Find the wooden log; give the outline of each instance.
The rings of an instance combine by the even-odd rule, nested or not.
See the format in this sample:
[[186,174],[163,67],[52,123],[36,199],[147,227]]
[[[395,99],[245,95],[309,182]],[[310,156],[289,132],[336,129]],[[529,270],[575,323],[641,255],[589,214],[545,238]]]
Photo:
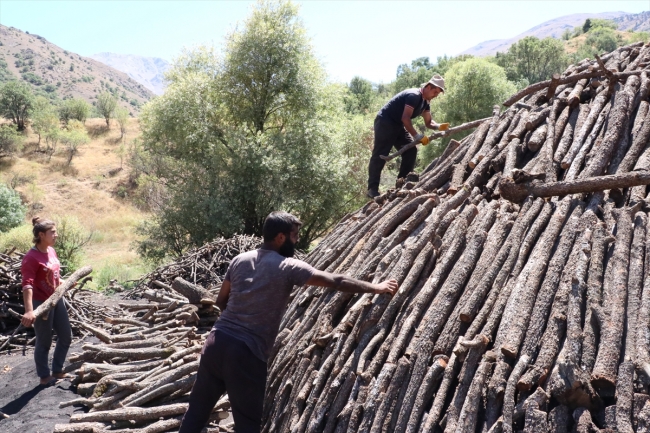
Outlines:
[[626,124],[630,115],[631,97],[629,93],[625,91],[619,91],[616,95],[615,101],[609,113],[608,126],[603,139],[602,145],[587,166],[581,175],[584,178],[601,175],[609,163],[614,154],[615,147],[619,142]]
[[548,430],[547,413],[539,410],[535,408],[535,404],[531,404],[526,410],[524,433],[533,433],[549,431]]
[[570,419],[570,415],[569,408],[564,405],[559,405],[554,408],[549,412],[548,419],[549,432],[565,433],[569,433],[568,424]]
[[625,328],[626,339],[623,359],[627,362],[634,362],[637,358],[635,351],[637,346],[636,341],[638,333],[638,316],[644,276],[644,250],[646,238],[647,215],[643,212],[637,212],[634,218],[634,225],[633,240],[630,255],[627,302]]
[[622,344],[624,325],[627,291],[628,269],[630,246],[632,239],[632,214],[631,209],[616,209],[612,211],[616,219],[617,227],[617,240],[614,247],[612,274],[612,295],[604,305],[605,309],[599,318],[601,334],[601,339],[595,365],[592,374],[592,384],[598,389],[611,389],[615,388],[617,370]]
[[634,391],[633,383],[634,379],[634,363],[626,361],[619,365],[618,376],[616,384],[616,422],[617,432],[624,433],[634,433],[632,418],[632,411]]
[[[448,358],[443,355],[438,355],[433,361],[427,372],[423,381],[422,387],[419,391],[409,415],[405,416],[407,423],[404,431],[407,433],[416,433],[420,424],[420,419],[425,410],[425,406],[430,400],[434,393],[436,384],[441,378],[447,365]],[[398,432],[402,428],[399,419],[396,428]]]
[[528,196],[539,197],[546,197],[563,196],[571,194],[581,194],[601,191],[618,188],[626,188],[641,185],[646,185],[650,184],[650,172],[642,171],[633,171],[633,172],[603,176],[599,176],[568,181],[564,181],[548,183],[539,183],[533,182],[518,184],[511,178],[502,178],[499,184],[502,197],[514,202],[520,202]]
[[508,379],[504,394],[503,407],[503,429],[504,433],[512,433],[513,429],[512,415],[513,415],[515,404],[515,399],[516,385],[527,366],[531,358],[527,355],[522,355],[517,362],[513,369],[512,373]]
[[472,169],[485,157],[491,148],[499,139],[495,137],[495,133],[500,124],[500,106],[494,104],[493,109],[493,114],[490,121],[487,133],[476,153],[468,163],[468,167]]
[[585,86],[586,86],[589,79],[585,78],[578,81],[575,85],[573,89],[567,98],[567,104],[571,107],[575,107],[580,103],[581,95]]
[[635,134],[631,147],[621,162],[618,168],[618,172],[627,172],[631,170],[640,159],[640,157],[650,138],[650,109],[642,122],[642,126],[637,134]]
[[594,365],[597,353],[597,340],[599,336],[599,330],[595,323],[596,319],[592,316],[593,308],[600,306],[602,299],[602,292],[604,273],[604,263],[606,251],[610,243],[614,241],[613,237],[607,235],[607,231],[604,223],[598,223],[593,230],[592,243],[592,253],[589,267],[587,283],[587,299],[583,332],[581,364],[583,368],[586,372],[591,373]]
[[592,129],[597,122],[599,116],[609,99],[609,95],[604,91],[597,95],[590,107],[585,107],[585,109],[581,110],[581,118],[585,112],[585,114],[582,122],[577,122],[574,138],[571,145],[566,154],[562,159],[561,164],[562,169],[566,169],[570,167],[574,159],[579,152]]
[[433,433],[443,415],[446,401],[445,401],[450,391],[451,386],[460,370],[461,364],[457,356],[454,352],[450,358],[444,373],[442,381],[434,399],[432,406],[421,430],[422,433]]
[[541,236],[529,258],[526,266],[518,279],[508,302],[500,327],[503,337],[496,337],[502,343],[499,349],[507,357],[516,358],[532,315],[539,288],[545,275],[553,249],[548,247],[555,244],[570,210],[571,200],[566,198],[558,206]]
[[559,285],[563,270],[569,258],[579,229],[580,217],[582,215],[583,207],[582,203],[572,203],[573,210],[568,222],[564,226],[561,234],[554,251],[553,256],[549,262],[547,271],[541,287],[538,293],[526,333],[521,353],[525,353],[535,359],[542,341],[542,337],[548,320],[552,303]]
[[214,297],[211,293],[200,286],[189,282],[180,277],[176,277],[171,286],[173,290],[174,290],[188,299],[190,303],[195,304],[205,303],[208,304],[214,304]]
[[650,239],[647,239],[645,244],[644,273],[645,277],[643,283],[638,318],[637,334],[636,338],[635,363],[640,372],[644,373],[646,377],[650,378],[650,278],[646,278],[650,275]]
[[529,150],[533,152],[539,151],[545,141],[547,133],[547,126],[548,125],[544,124],[535,129],[533,133],[528,140],[526,144]]
[[525,127],[527,131],[534,131],[537,127],[541,125],[549,115],[551,111],[551,107],[547,107],[543,108],[541,107],[536,110],[532,111],[528,116],[525,123]]
[[459,377],[459,382],[452,400],[446,412],[446,422],[445,431],[450,432],[455,432],[457,428],[459,420],[464,404],[469,392],[472,382],[489,341],[487,337],[479,334],[470,341],[465,340],[461,337],[458,344],[469,350],[462,367]]
[[476,431],[479,411],[484,388],[497,356],[491,351],[485,354],[473,378],[458,419],[457,432],[470,433]]
[[573,141],[574,133],[576,133],[578,119],[580,118],[581,114],[587,111],[587,108],[582,105],[579,105],[571,110],[565,122],[562,135],[558,138],[556,138],[557,142],[556,149],[554,155],[554,162],[560,163],[566,154]]
[[100,422],[109,423],[113,421],[128,421],[132,420],[139,421],[144,421],[157,419],[161,417],[167,417],[181,415],[185,413],[189,403],[179,403],[167,405],[146,408],[132,407],[113,410],[74,414],[70,418],[70,423],[91,422]]

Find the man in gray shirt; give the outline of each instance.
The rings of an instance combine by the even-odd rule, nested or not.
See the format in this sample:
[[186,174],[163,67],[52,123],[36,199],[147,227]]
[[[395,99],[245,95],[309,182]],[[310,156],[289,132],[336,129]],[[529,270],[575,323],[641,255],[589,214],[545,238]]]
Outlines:
[[298,241],[301,222],[294,216],[285,212],[273,212],[266,219],[263,227],[264,245],[259,249],[238,255],[231,261],[217,299],[217,305],[223,312],[215,324],[203,348],[197,379],[190,395],[189,407],[183,419],[179,433],[198,433],[203,429],[218,399],[227,392],[230,400],[237,433],[260,433],[268,357],[278,332],[279,325],[293,287],[306,285],[330,287],[340,291],[354,293],[396,293],[398,286],[396,280],[389,280],[376,285],[340,274],[334,274],[317,270],[304,262],[293,258],[295,245]]

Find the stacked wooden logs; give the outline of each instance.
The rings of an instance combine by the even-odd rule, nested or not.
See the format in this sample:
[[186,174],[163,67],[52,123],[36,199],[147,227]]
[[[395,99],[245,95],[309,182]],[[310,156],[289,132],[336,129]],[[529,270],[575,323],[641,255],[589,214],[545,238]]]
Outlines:
[[[158,301],[120,303],[124,314],[118,318],[108,318],[103,326],[78,323],[100,340],[101,344],[86,344],[82,346],[83,351],[69,355],[70,364],[65,370],[74,373],[73,383],[81,397],[61,403],[60,407],[82,405],[90,408],[88,413],[72,415],[69,424],[56,425],[55,432],[91,431],[96,432],[115,431],[116,427],[122,432],[161,432],[179,428],[181,418],[187,408],[189,393],[195,381],[199,363],[199,354],[206,334],[198,334],[196,325],[206,313],[213,323],[216,318],[216,312],[210,303],[195,305],[178,295],[158,293]],[[205,430],[211,432],[232,431],[232,425],[219,427],[217,422],[228,417],[229,402],[226,397],[216,407],[212,419],[214,425]]]
[[513,185],[542,186],[558,181],[574,182],[650,168],[650,67],[650,46],[640,43],[573,65],[547,82],[534,84],[506,101],[504,111],[496,107],[492,117],[460,142],[455,142],[419,176],[409,175],[401,189],[389,191],[340,222],[306,259],[317,268],[375,282],[394,277],[401,285],[396,295],[356,295],[314,287],[298,287],[283,319],[270,364],[263,432],[562,432],[650,432],[650,235],[647,231],[650,200],[645,180],[605,190],[578,190],[546,198],[527,196],[505,199],[501,193]]

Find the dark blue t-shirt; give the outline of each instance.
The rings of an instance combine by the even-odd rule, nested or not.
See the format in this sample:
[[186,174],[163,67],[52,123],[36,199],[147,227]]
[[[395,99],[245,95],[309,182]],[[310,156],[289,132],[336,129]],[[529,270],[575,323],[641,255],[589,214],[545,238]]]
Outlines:
[[405,106],[407,105],[413,108],[412,119],[417,117],[426,111],[430,111],[430,105],[423,97],[420,89],[417,88],[413,89],[406,89],[395,96],[379,111],[377,116],[385,120],[402,125],[402,116]]

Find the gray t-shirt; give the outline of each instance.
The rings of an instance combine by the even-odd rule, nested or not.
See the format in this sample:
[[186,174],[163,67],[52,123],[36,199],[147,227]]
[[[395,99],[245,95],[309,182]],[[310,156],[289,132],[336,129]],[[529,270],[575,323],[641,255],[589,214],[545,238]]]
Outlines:
[[277,335],[282,316],[287,306],[290,294],[294,285],[301,286],[314,275],[315,269],[303,261],[285,257],[272,250],[258,249],[237,255],[231,262],[224,279],[232,284],[227,306],[213,328],[223,331],[236,338],[241,339],[260,360],[267,361]]

